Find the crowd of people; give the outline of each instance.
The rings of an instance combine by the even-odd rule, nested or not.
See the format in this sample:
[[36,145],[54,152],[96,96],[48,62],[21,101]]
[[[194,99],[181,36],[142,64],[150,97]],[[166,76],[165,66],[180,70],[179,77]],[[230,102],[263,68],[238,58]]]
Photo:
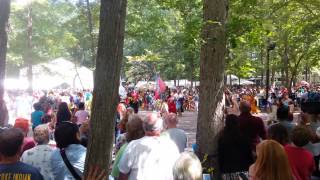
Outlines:
[[[152,179],[167,180],[197,180],[204,179],[201,162],[195,154],[197,150],[197,145],[193,146],[193,152],[189,152],[187,133],[177,126],[180,117],[191,101],[196,110],[199,100],[199,96],[196,90],[187,90],[179,89],[169,89],[157,97],[156,92],[150,91],[141,92],[133,90],[128,92],[126,97],[120,99],[117,109],[113,155],[113,159],[110,170],[110,175],[96,169],[90,171],[87,177],[84,177],[85,161],[87,150],[86,148],[90,134],[90,103],[92,96],[91,91],[73,92],[73,93],[53,91],[36,96],[29,119],[17,117],[12,128],[8,124],[0,129],[0,179],[86,179],[147,180]],[[320,179],[319,163],[320,155],[320,93],[315,90],[306,90],[299,98],[299,103],[286,91],[271,92],[270,103],[266,106],[275,112],[275,118],[268,122],[264,121],[256,115],[261,108],[255,97],[254,88],[232,88],[225,91],[226,106],[224,122],[225,126],[218,134],[218,166],[223,180],[236,179],[269,180],[299,180]],[[293,121],[292,112],[301,109],[301,120]],[[152,112],[139,113],[139,109],[156,110]],[[110,167],[99,167],[104,170]]]

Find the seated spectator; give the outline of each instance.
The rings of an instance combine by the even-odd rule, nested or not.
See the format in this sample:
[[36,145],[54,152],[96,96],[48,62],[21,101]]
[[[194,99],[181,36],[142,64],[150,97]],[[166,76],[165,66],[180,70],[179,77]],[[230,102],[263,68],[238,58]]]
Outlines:
[[23,179],[35,180],[42,180],[43,178],[39,171],[39,170],[32,166],[19,161],[21,153],[21,150],[24,138],[24,135],[22,131],[18,129],[14,128],[9,128],[11,129],[5,129],[0,132],[0,179],[9,179],[7,180],[16,179],[22,179],[21,177],[23,177]]
[[14,128],[18,128],[21,129],[24,135],[24,139],[22,147],[22,152],[20,153],[22,153],[27,150],[32,148],[35,147],[35,143],[33,137],[28,137],[29,129],[29,120],[21,118],[17,119],[16,120],[14,126]]
[[85,106],[83,102],[80,102],[78,106],[78,110],[75,114],[76,120],[76,124],[80,126],[81,126],[81,124],[87,121],[88,121],[89,115],[89,113],[85,110]]
[[252,150],[255,150],[255,146],[260,142],[260,139],[266,139],[266,131],[263,120],[261,118],[253,116],[250,112],[251,110],[251,106],[248,102],[244,101],[243,100],[240,104],[239,108],[241,113],[239,117],[239,121],[240,133],[244,135],[244,138],[248,139],[251,145]]
[[48,145],[49,141],[49,133],[48,126],[46,125],[38,125],[34,130],[33,136],[35,141],[38,145],[33,148],[25,151],[21,157],[21,161],[27,164],[29,164],[35,167],[40,170],[40,172],[44,178],[44,179],[49,180],[53,180],[53,178],[50,167],[50,158],[52,154],[53,148]]
[[134,114],[129,117],[129,120],[126,126],[127,126],[127,133],[125,134],[126,138],[126,142],[122,145],[119,151],[117,152],[115,160],[113,166],[111,174],[111,176],[115,178],[116,179],[118,178],[120,173],[119,168],[118,166],[121,158],[122,158],[124,151],[125,151],[128,144],[129,143],[134,140],[142,138],[144,135],[143,127],[142,124],[142,120],[139,115]]
[[219,166],[224,178],[228,179],[232,177],[238,176],[240,172],[246,172],[249,170],[249,166],[254,162],[253,158],[253,154],[250,147],[250,143],[243,136],[240,132],[239,129],[238,116],[230,114],[232,115],[227,115],[224,129],[220,132],[218,142]]
[[33,131],[35,127],[41,124],[42,124],[42,116],[44,116],[44,112],[40,110],[42,109],[42,108],[40,103],[35,103],[33,106],[33,107],[35,111],[31,113],[31,117],[32,127]]
[[299,126],[294,128],[291,135],[291,139],[293,143],[294,144],[285,146],[286,153],[287,153],[291,168],[294,175],[298,180],[308,180],[310,179],[312,174],[315,169],[315,163],[313,157],[313,155],[307,150],[303,149],[303,146],[307,145],[309,142],[310,137],[310,133],[308,129],[307,128],[302,126]]
[[169,113],[168,115],[164,116],[164,120],[167,130],[162,133],[162,136],[166,136],[170,138],[177,146],[179,149],[180,153],[182,153],[185,149],[187,146],[187,137],[185,132],[181,129],[177,128],[178,120],[177,115],[174,113]]
[[282,145],[284,146],[288,144],[289,142],[289,137],[288,130],[282,124],[278,123],[271,125],[268,130],[268,139],[271,139],[276,141]]
[[256,162],[252,165],[250,166],[249,171],[249,179],[252,180],[293,180],[295,179],[293,175],[292,174],[287,156],[284,149],[282,145],[277,142],[273,140],[266,140],[261,142],[261,143],[257,145],[257,157]]
[[[86,156],[86,148],[80,144],[80,136],[79,129],[77,125],[67,121],[66,122],[62,122],[58,124],[55,130],[54,134],[58,149],[54,150],[51,159],[51,166],[54,179],[75,179],[79,178],[83,176],[85,160]],[[65,161],[69,161],[75,171],[79,177],[76,177],[71,174],[62,157],[63,154],[65,154]]]
[[287,130],[290,137],[290,135],[293,129],[296,125],[292,123],[289,119],[289,113],[290,115],[289,108],[289,107],[284,105],[280,105],[277,110],[277,118],[280,124],[284,126]]
[[173,169],[173,179],[176,180],[202,180],[202,168],[200,160],[199,160],[195,154],[187,152],[185,152],[181,154],[181,155],[175,163]]
[[143,127],[145,134],[143,138],[136,140],[130,142],[127,147],[120,161],[119,166],[120,173],[119,180],[135,179],[148,180],[160,180],[173,179],[172,170],[175,162],[179,157],[179,151],[176,145],[171,141],[166,138],[161,138],[160,134],[163,127],[163,121],[155,113],[147,115],[143,122]]

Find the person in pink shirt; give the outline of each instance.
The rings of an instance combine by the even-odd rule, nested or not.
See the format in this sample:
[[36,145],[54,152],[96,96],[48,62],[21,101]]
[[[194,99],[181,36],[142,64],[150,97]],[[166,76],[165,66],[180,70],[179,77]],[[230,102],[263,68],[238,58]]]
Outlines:
[[81,124],[87,121],[89,117],[89,113],[85,110],[85,106],[83,102],[80,102],[78,106],[79,110],[75,113],[76,120],[76,124],[80,126],[83,125]]
[[305,146],[309,141],[310,136],[309,131],[306,127],[302,126],[298,126],[293,129],[291,136],[292,144],[290,145],[286,145],[285,148],[292,171],[293,175],[295,176],[296,180],[310,180],[312,174],[314,170],[315,172],[315,162],[313,156],[309,151],[304,149],[303,146]]

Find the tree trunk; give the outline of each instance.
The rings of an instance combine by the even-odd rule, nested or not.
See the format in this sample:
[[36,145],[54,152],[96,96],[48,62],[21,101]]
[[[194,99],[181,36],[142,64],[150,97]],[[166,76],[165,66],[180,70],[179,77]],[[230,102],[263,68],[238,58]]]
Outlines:
[[91,41],[91,45],[92,61],[93,66],[94,68],[96,55],[95,48],[94,38],[93,31],[92,15],[91,11],[90,4],[89,0],[86,0],[87,16],[88,20],[88,24],[89,32]]
[[262,67],[261,70],[261,80],[260,85],[263,86],[264,86],[264,71],[265,69],[263,57],[264,51],[264,49],[262,45],[260,48],[260,59]]
[[32,4],[31,2],[28,6],[28,16],[27,33],[27,52],[25,58],[27,66],[27,75],[29,84],[28,91],[31,95],[33,91],[33,77],[32,60],[32,25]]
[[10,12],[10,0],[1,0],[0,3],[0,127],[5,125],[6,123],[7,125],[8,117],[8,113],[5,102],[4,101],[4,83],[6,67],[6,62],[7,42],[8,38],[7,33],[8,24],[8,20]]
[[118,93],[120,74],[120,70],[122,62],[123,54],[124,32],[127,1],[125,0],[101,0],[100,15],[100,24],[98,45],[96,65],[96,72],[93,95],[91,123],[90,125],[92,130],[87,150],[86,165],[86,173],[90,165],[98,165],[108,171],[110,165],[114,133],[116,109],[119,97]]
[[217,179],[219,172],[217,157],[217,135],[224,125],[224,85],[223,87],[224,79],[225,64],[226,42],[226,37],[225,24],[227,16],[228,6],[228,0],[204,0],[203,8],[204,16],[204,24],[202,32],[202,37],[204,41],[201,48],[200,77],[200,103],[198,116],[196,142],[198,146],[196,153],[202,161],[205,155],[209,157],[203,165],[205,169],[204,172],[208,172],[211,173],[209,169],[211,167],[215,168],[214,179]]

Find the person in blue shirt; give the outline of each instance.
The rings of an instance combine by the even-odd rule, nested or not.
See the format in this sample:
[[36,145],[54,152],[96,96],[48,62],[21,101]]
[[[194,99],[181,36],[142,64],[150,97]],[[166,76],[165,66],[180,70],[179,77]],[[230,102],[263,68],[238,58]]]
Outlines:
[[23,132],[19,129],[14,128],[10,128],[8,129],[2,129],[0,132],[0,179],[13,180],[17,179],[26,180],[43,180],[43,178],[39,171],[39,170],[32,166],[19,161],[20,159],[22,145],[24,137]]
[[32,128],[34,131],[34,128],[41,124],[42,124],[42,120],[41,119],[43,115],[44,117],[44,113],[45,112],[41,111],[41,104],[39,103],[35,103],[33,106],[35,111],[31,113],[31,116]]
[[58,124],[55,130],[54,134],[58,149],[54,150],[51,159],[51,166],[54,179],[63,180],[76,179],[70,172],[67,167],[61,155],[61,150],[64,151],[68,160],[79,177],[83,176],[86,154],[86,148],[80,144],[80,136],[79,127],[75,124],[68,121],[65,121]]

